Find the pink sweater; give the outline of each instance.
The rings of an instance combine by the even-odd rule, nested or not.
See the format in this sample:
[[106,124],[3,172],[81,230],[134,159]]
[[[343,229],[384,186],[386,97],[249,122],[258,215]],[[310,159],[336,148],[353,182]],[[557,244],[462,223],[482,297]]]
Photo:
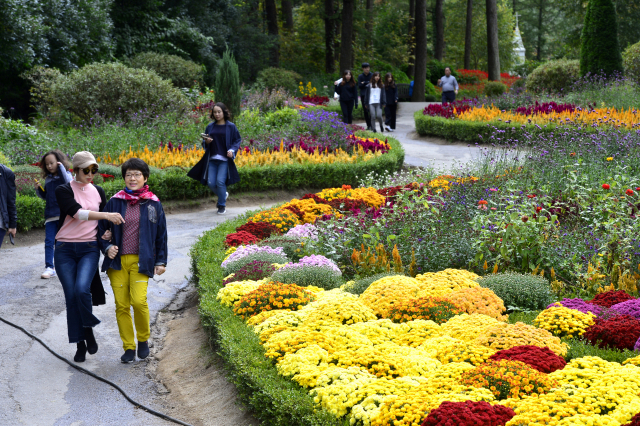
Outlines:
[[80,220],[79,217],[84,210],[88,210],[98,212],[100,207],[101,199],[100,195],[95,187],[91,184],[84,184],[72,179],[71,184],[75,200],[82,206],[83,210],[79,210],[73,217],[67,216],[64,223],[56,235],[56,240],[63,242],[91,242],[97,240],[97,229],[98,221],[94,220]]

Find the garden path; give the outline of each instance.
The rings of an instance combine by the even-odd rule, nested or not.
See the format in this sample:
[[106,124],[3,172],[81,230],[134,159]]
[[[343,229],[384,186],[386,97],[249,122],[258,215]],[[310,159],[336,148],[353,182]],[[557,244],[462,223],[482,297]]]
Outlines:
[[425,108],[430,103],[424,102],[400,102],[398,107],[396,127],[396,131],[389,135],[399,140],[405,150],[405,164],[410,166],[433,167],[448,172],[452,172],[456,164],[467,163],[480,154],[480,149],[475,146],[471,146],[466,143],[452,143],[440,138],[418,135],[415,129],[414,113]]
[[[73,425],[165,425],[172,424],[133,407],[116,390],[70,367],[54,357],[39,344],[17,330],[0,322],[0,425],[68,426]],[[66,315],[63,295],[58,278],[43,281],[40,277],[44,256],[43,243],[30,246],[8,248],[5,244],[0,251],[0,316],[23,327],[39,337],[54,350],[69,359],[73,358],[76,346],[66,343]],[[175,412],[178,404],[164,386],[153,380],[154,347],[148,361],[138,361],[125,365],[120,362],[122,347],[115,318],[112,292],[106,274],[102,274],[103,282],[108,295],[106,305],[95,308],[96,316],[103,321],[94,331],[100,348],[96,355],[88,355],[82,366],[118,384],[134,399],[160,412]],[[189,250],[200,234],[225,220],[262,206],[252,205],[241,207],[227,207],[227,216],[218,216],[213,209],[167,215],[169,239],[169,260],[166,273],[157,281],[149,281],[148,300],[153,324],[159,314],[176,309],[176,303],[187,286],[190,266]],[[217,397],[209,403],[213,406],[206,419],[182,419],[195,425],[230,426],[256,424],[255,420],[235,405],[235,387],[225,379],[221,367],[216,373]],[[205,341],[193,352],[197,353]]]

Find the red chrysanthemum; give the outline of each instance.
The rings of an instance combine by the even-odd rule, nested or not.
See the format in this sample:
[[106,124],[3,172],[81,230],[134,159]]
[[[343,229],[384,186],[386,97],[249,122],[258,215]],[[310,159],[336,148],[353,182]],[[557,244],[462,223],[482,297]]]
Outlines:
[[543,373],[550,373],[557,370],[563,369],[566,365],[566,361],[561,357],[557,355],[547,347],[541,347],[529,345],[523,345],[499,351],[488,358],[491,360],[500,360],[505,359],[509,360],[520,361]]
[[270,237],[273,234],[279,234],[280,232],[276,226],[272,224],[264,222],[247,222],[247,223],[236,228],[236,232],[247,232],[255,236],[260,240]]
[[468,400],[463,402],[453,402],[445,401],[437,408],[431,411],[421,424],[421,426],[496,426],[505,425],[511,418],[515,416],[515,412],[511,408],[501,405],[492,405],[483,401],[472,401]]
[[626,349],[633,350],[636,342],[640,336],[640,321],[633,317],[628,315],[617,315],[607,319],[596,319],[595,324],[589,327],[583,336],[589,342],[602,348],[616,348],[620,350]]
[[609,291],[598,294],[591,300],[586,302],[588,303],[605,307],[609,308],[614,305],[620,303],[630,300],[635,298],[622,290],[617,290],[615,291]]
[[259,238],[254,235],[249,233],[245,231],[239,231],[241,232],[232,233],[227,235],[225,241],[225,245],[230,247],[235,246],[243,245],[252,244],[259,242]]

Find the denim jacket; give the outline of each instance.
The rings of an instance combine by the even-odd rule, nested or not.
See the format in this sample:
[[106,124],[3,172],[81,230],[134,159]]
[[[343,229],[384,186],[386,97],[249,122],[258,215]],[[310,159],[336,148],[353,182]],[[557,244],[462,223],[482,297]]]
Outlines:
[[[167,232],[165,215],[160,202],[148,200],[140,200],[139,250],[139,272],[153,278],[155,266],[167,264]],[[113,260],[105,254],[110,246],[115,245],[121,250],[123,246],[123,225],[116,225],[106,220],[100,220],[98,224],[98,243],[105,256],[102,266],[102,271],[106,272],[109,268],[122,270],[120,251]],[[129,201],[112,197],[107,203],[103,212],[119,212],[124,219]],[[110,228],[112,232],[112,241],[105,241],[101,237]]]

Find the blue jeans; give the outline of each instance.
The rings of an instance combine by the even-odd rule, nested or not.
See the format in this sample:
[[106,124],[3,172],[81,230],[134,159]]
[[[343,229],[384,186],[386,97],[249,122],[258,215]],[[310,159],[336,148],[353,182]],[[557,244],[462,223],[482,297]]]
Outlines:
[[5,236],[7,232],[7,230],[2,228],[0,228],[0,247],[1,247]]
[[45,223],[45,268],[54,268],[54,251],[55,237],[58,231],[58,221],[54,221]]
[[226,206],[226,181],[228,173],[228,164],[226,161],[218,160],[210,160],[207,178],[207,183],[209,187],[218,197],[217,206]]
[[100,256],[97,241],[89,242],[62,242],[58,241],[55,245],[54,257],[58,275],[64,291],[66,306],[69,343],[76,343],[85,339],[84,327],[93,327],[101,322],[92,314],[92,299],[90,290],[92,280],[97,270]]

